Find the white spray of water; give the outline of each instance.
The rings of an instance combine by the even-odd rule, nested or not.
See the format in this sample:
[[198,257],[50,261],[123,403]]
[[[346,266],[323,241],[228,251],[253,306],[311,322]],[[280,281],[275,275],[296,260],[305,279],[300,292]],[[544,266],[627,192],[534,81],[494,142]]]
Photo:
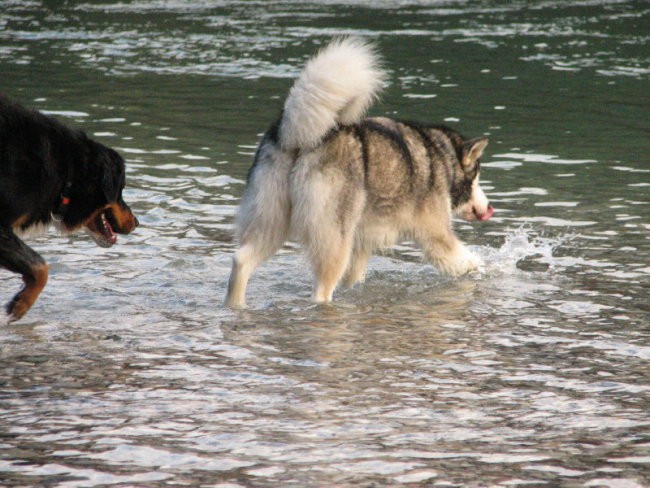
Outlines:
[[499,273],[509,274],[515,271],[519,262],[528,258],[553,268],[556,260],[552,253],[561,245],[571,239],[570,235],[547,237],[533,235],[531,230],[523,226],[508,233],[502,246],[498,248],[494,248],[486,246],[479,246],[472,248],[484,259],[484,267],[482,271],[490,274]]

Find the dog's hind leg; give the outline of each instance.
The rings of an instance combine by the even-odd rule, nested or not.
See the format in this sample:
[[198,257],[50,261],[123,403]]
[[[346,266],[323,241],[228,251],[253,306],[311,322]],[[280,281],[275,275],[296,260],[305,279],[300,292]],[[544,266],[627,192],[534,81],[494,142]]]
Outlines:
[[357,283],[364,281],[365,277],[367,264],[372,252],[360,246],[355,246],[346,272],[343,280],[346,287],[351,287]]
[[10,300],[5,309],[8,321],[11,322],[19,319],[29,310],[36,300],[47,282],[48,276],[48,266],[40,255],[19,239],[11,229],[0,228],[0,266],[13,272],[21,274],[24,284],[23,288]]
[[316,279],[312,300],[317,303],[323,303],[330,302],[334,291],[337,285],[344,273],[350,260],[352,244],[352,238],[347,235],[340,235],[328,242],[322,242],[317,245],[322,249],[317,252],[311,252],[312,262]]
[[225,305],[231,308],[246,308],[245,294],[248,281],[251,275],[254,271],[262,262],[275,253],[281,245],[270,247],[268,242],[263,244],[257,240],[254,242],[249,242],[243,245],[237,250],[233,259],[233,264],[228,284],[228,290],[225,302]]
[[288,186],[288,175],[293,160],[281,152],[269,147],[263,147],[259,154],[259,159],[252,171],[237,215],[236,228],[240,245],[234,256],[225,305],[231,308],[246,308],[245,294],[248,281],[255,269],[264,261],[276,253],[288,237],[291,209]]
[[319,303],[331,301],[333,292],[348,267],[352,253],[357,227],[361,217],[366,196],[357,185],[351,184],[345,173],[335,169],[328,171],[315,169],[303,177],[301,185],[294,185],[292,197],[293,206],[292,227],[305,245],[312,264],[315,277],[315,285],[312,297],[313,301]]
[[260,264],[275,254],[285,242],[288,231],[288,216],[282,221],[275,221],[279,228],[267,229],[268,222],[253,220],[249,228],[242,237],[240,246],[233,258],[233,264],[228,284],[228,288],[225,305],[231,308],[246,308],[245,295],[247,284],[251,275]]

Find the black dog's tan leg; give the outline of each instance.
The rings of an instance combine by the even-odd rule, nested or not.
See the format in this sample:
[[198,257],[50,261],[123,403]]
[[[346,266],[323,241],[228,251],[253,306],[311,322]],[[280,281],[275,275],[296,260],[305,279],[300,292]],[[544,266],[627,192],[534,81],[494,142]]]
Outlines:
[[31,307],[39,296],[48,279],[48,267],[42,257],[17,237],[11,229],[0,228],[0,266],[13,272],[21,274],[24,282],[23,288],[11,299],[5,308],[9,322],[20,319]]

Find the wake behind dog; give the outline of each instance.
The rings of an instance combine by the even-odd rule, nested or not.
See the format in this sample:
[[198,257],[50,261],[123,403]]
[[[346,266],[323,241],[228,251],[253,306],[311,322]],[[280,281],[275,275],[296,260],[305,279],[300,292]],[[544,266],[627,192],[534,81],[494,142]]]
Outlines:
[[374,47],[353,37],[334,41],[310,59],[288,94],[281,117],[264,135],[258,147],[235,223],[239,247],[235,253],[225,305],[235,308],[246,307],[245,293],[248,280],[258,265],[271,256],[290,238],[300,242],[306,250],[316,277],[312,298],[317,302],[329,302],[339,281],[349,287],[364,279],[367,261],[374,252],[405,239],[413,239],[421,246],[427,259],[440,270],[451,275],[460,275],[479,268],[481,261],[454,234],[451,223],[454,215],[469,221],[490,219],[494,211],[479,185],[480,158],[488,142],[487,138],[467,139],[446,126],[421,124],[380,117],[364,118],[367,109],[376,99],[386,77]]

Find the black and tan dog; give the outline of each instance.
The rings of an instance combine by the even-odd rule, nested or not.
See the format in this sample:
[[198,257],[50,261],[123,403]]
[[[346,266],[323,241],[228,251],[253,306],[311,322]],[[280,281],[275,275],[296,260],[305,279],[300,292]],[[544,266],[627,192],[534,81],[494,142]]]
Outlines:
[[[125,183],[125,162],[118,153],[88,138],[83,132],[69,128],[54,118],[24,107],[0,95],[0,266],[21,275],[25,285],[6,306],[6,320],[10,322],[21,318],[32,306],[45,285],[48,277],[48,266],[41,256],[23,242],[19,236],[54,225],[59,231],[67,233],[84,227],[101,247],[110,247],[117,241],[116,233],[129,234],[139,223],[121,196]],[[4,320],[0,313],[0,323]]]

